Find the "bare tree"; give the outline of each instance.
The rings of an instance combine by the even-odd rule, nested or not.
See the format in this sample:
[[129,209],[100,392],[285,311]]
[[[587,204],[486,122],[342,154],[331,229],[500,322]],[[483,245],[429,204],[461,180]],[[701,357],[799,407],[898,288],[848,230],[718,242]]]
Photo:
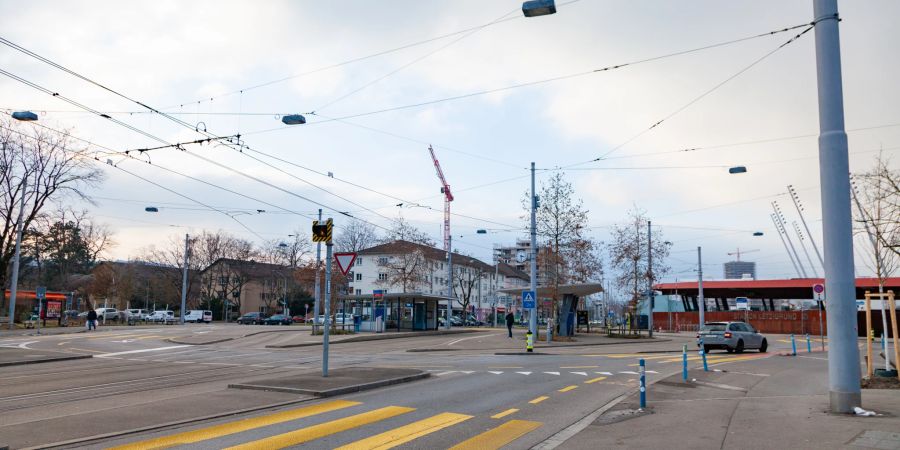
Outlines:
[[349,223],[335,238],[335,250],[341,252],[357,252],[375,245],[378,241],[378,235],[376,229],[371,225],[365,222],[354,220]]
[[[629,211],[627,222],[614,225],[611,233],[612,237],[611,241],[607,246],[611,267],[616,270],[615,283],[621,289],[630,289],[632,296],[630,300],[631,306],[637,309],[638,303],[643,298],[650,287],[648,283],[649,277],[647,239],[647,218],[645,212],[635,207]],[[670,269],[665,261],[669,254],[670,243],[664,240],[662,230],[655,227],[652,231],[652,242],[653,266],[650,275],[654,281],[662,278]]]
[[570,247],[566,252],[567,254],[566,259],[569,263],[570,271],[570,278],[572,282],[584,283],[601,280],[603,275],[603,260],[601,250],[602,244],[590,238],[581,238],[573,241]]
[[483,270],[469,267],[457,265],[453,267],[453,296],[466,314],[469,312],[469,308],[472,303],[473,294],[477,293],[478,285],[484,277]]
[[83,153],[73,149],[72,141],[67,133],[48,132],[42,128],[24,125],[8,120],[0,120],[0,207],[0,268],[0,287],[8,284],[8,269],[14,254],[20,202],[24,196],[25,208],[23,216],[23,229],[27,230],[52,202],[61,202],[70,197],[88,199],[83,189],[99,184],[102,180],[102,174]]
[[[409,290],[415,292],[420,290],[424,285],[426,278],[429,273],[430,264],[421,249],[412,249],[412,250],[394,255],[382,257],[378,258],[379,278],[375,283],[389,289],[394,286],[400,286],[402,290],[401,292],[405,293]],[[380,274],[384,274],[383,280]]]
[[[574,188],[570,182],[566,181],[562,173],[556,172],[546,183],[542,183],[539,196],[539,205],[536,211],[536,232],[540,240],[549,247],[543,254],[545,281],[553,287],[553,318],[557,319],[560,299],[559,286],[569,280],[570,263],[567,256],[572,256],[573,246],[582,240],[582,231],[587,225],[587,210],[583,209],[583,202],[575,197]],[[526,211],[530,211],[530,194],[526,193],[522,206]],[[530,220],[527,215],[522,217]]]
[[411,224],[401,216],[392,224],[390,229],[381,241],[381,243],[388,243],[400,240],[411,242],[428,246],[435,247],[435,243],[427,233],[423,232]]
[[311,246],[307,234],[303,234],[298,230],[293,233],[290,240],[277,239],[266,242],[260,250],[260,255],[263,261],[271,263],[295,268],[303,265],[304,260],[312,254]]

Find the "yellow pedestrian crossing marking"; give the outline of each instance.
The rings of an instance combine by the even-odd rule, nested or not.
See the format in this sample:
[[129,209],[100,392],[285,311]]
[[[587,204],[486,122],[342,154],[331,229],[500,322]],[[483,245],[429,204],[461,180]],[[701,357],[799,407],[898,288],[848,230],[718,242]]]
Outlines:
[[266,426],[282,423],[362,404],[359,402],[337,400],[257,417],[249,418],[153,439],[128,444],[112,448],[116,450],[130,450],[163,448],[193,443],[246,431]]
[[454,413],[442,413],[404,426],[402,426],[388,431],[338,448],[338,450],[386,450],[398,446],[415,439],[467,420],[474,416]]
[[601,381],[606,379],[608,377],[602,376],[589,380],[585,381],[585,384],[590,384]]
[[281,434],[255,441],[231,447],[227,450],[263,449],[270,450],[299,445],[320,438],[369,424],[414,411],[415,408],[392,406],[382,408],[339,419]]
[[571,385],[564,388],[558,390],[558,392],[564,393],[578,388],[578,386],[576,385]]
[[541,426],[543,424],[538,422],[519,420],[510,420],[502,425],[475,436],[454,446],[449,450],[493,450],[498,449]]
[[536,404],[541,402],[549,398],[548,396],[540,396],[528,402],[528,403],[532,404]]
[[519,409],[513,408],[506,410],[491,416],[491,418],[495,419],[499,419],[507,416],[519,411]]

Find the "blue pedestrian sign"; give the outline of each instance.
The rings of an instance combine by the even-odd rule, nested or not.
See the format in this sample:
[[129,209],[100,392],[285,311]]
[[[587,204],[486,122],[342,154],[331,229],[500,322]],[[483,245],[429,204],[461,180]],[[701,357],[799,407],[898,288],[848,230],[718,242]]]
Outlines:
[[534,291],[522,291],[522,298],[523,308],[528,309],[532,309],[536,307],[535,300],[535,295]]
[[44,286],[38,286],[36,289],[36,298],[39,300],[44,300],[46,297],[46,287]]

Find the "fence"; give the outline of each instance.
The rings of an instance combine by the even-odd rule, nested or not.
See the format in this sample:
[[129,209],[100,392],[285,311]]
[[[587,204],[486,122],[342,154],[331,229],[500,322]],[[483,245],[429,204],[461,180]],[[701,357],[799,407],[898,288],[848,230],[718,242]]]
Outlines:
[[[819,309],[799,311],[705,311],[705,322],[745,321],[761,332],[777,334],[807,334],[816,335],[820,334]],[[654,312],[654,328],[672,331],[698,331],[699,312]],[[827,335],[827,320],[826,311],[821,311],[821,323]]]

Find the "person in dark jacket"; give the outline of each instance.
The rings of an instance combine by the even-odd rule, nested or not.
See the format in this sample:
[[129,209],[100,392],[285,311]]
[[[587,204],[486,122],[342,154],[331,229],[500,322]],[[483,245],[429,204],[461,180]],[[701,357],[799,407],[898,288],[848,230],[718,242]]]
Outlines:
[[506,325],[508,329],[508,334],[509,338],[513,338],[512,332],[512,328],[515,321],[515,319],[513,314],[510,310],[505,317],[506,323]]
[[87,313],[88,330],[96,330],[96,327],[98,316],[95,310],[92,309]]

